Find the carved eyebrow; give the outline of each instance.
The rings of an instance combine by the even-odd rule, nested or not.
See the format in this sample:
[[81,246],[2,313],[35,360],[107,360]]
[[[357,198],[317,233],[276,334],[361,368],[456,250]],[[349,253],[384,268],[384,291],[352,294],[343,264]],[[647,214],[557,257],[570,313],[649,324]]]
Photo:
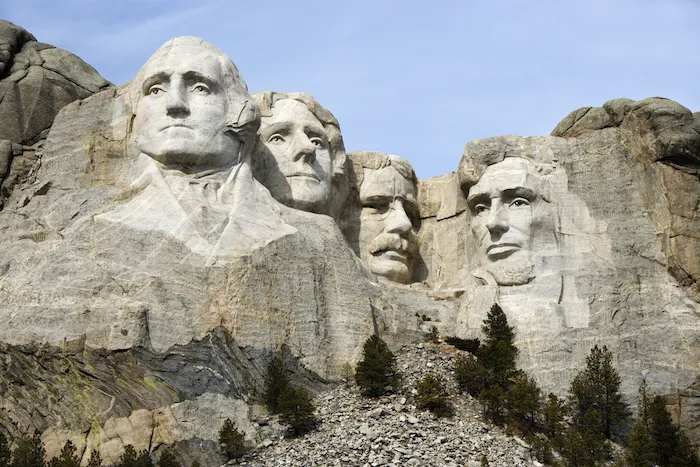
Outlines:
[[467,204],[472,211],[477,204],[486,204],[490,205],[490,197],[488,193],[482,193],[478,193],[471,195],[467,198]]
[[189,84],[197,82],[201,82],[207,85],[213,90],[220,90],[220,84],[211,78],[200,73],[196,71],[189,71],[183,74],[184,81]]
[[503,190],[501,197],[507,199],[513,199],[521,197],[531,201],[535,200],[537,197],[536,193],[532,189],[525,187],[515,187],[511,189]]
[[163,72],[159,72],[146,78],[144,81],[142,88],[142,94],[146,94],[148,90],[152,85],[169,81],[169,74]]
[[[260,133],[263,134],[273,134],[284,130],[288,130],[290,123],[286,121],[281,121],[283,122],[277,122],[273,123],[268,126],[262,131]],[[261,129],[262,130],[262,126]]]

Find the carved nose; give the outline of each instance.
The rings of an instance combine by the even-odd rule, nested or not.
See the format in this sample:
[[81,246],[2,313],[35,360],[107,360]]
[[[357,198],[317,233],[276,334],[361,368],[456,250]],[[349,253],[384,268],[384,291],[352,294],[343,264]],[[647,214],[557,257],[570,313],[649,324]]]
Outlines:
[[315,150],[316,148],[308,137],[304,134],[302,135],[297,135],[295,138],[295,142],[292,159],[295,162],[301,159],[302,160],[307,163],[312,163],[315,159]]
[[509,227],[507,216],[507,210],[500,207],[493,207],[489,212],[488,218],[486,224],[487,228],[492,235],[501,235],[507,231]]
[[395,199],[391,210],[386,222],[386,231],[390,233],[394,233],[402,235],[411,230],[412,224],[403,206],[403,202],[399,199]]
[[171,116],[184,116],[189,115],[190,111],[188,104],[186,90],[174,87],[168,92],[167,107],[167,113]]

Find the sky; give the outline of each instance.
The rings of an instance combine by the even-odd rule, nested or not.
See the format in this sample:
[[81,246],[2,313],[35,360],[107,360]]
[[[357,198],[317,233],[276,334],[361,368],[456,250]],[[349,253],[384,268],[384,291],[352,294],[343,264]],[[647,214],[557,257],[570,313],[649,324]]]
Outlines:
[[223,1],[139,0],[0,0],[0,17],[25,28],[39,40],[77,54],[114,85],[130,81],[152,53],[168,39],[183,35],[199,36],[220,48],[234,60],[251,91],[308,92],[339,119],[347,151],[368,150],[396,154],[410,160],[422,180],[455,171],[467,141],[506,134],[547,136],[563,117],[582,106],[599,106],[613,98],[625,97],[637,100],[652,96],[668,97],[695,111],[700,111],[700,27],[700,0],[588,0],[584,1],[516,0],[356,0],[351,2],[270,0]]

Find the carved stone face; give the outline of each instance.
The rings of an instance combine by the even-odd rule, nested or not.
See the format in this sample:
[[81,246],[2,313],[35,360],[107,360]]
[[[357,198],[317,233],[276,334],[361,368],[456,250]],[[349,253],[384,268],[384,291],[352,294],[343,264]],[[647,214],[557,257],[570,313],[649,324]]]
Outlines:
[[319,213],[327,213],[331,193],[332,171],[332,162],[328,138],[322,124],[304,104],[293,99],[281,99],[272,106],[272,116],[261,118],[260,137],[267,149],[263,157],[275,159],[266,163],[269,169],[264,175],[263,185],[267,186],[274,198],[291,207],[302,210]]
[[239,142],[229,134],[224,132],[229,103],[222,68],[221,58],[210,51],[194,45],[181,45],[159,49],[149,60],[142,71],[143,81],[134,85],[140,86],[141,96],[137,104],[133,130],[138,140],[139,151],[168,166],[173,164],[191,168],[208,169],[222,168],[232,164],[238,155]]
[[524,159],[518,158],[507,158],[501,162],[488,167],[477,184],[469,189],[468,204],[472,214],[471,229],[477,243],[481,267],[492,274],[497,283],[501,285],[522,285],[533,279],[533,263],[531,259],[531,251],[533,232],[537,223],[535,215],[539,199],[535,177],[534,166]]
[[359,236],[359,249],[361,258],[368,264],[371,272],[381,278],[400,283],[409,283],[412,277],[416,248],[414,227],[419,220],[416,198],[416,191],[412,181],[405,178],[393,167],[388,166],[378,170],[364,169],[364,177],[360,190],[360,199],[362,207]]

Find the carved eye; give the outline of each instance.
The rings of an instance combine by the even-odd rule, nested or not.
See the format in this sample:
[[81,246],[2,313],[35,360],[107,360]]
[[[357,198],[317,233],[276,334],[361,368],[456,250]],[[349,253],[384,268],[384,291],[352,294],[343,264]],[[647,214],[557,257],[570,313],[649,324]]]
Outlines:
[[372,201],[365,204],[364,208],[368,210],[369,213],[374,214],[384,214],[388,212],[390,208],[390,204],[388,201],[376,200],[377,201]]
[[285,141],[283,137],[281,135],[277,134],[274,134],[268,138],[268,142],[273,143],[281,143]]
[[530,201],[524,198],[517,198],[511,202],[509,206],[516,207],[523,207],[528,206],[530,205]]
[[310,139],[310,140],[313,145],[319,148],[323,148],[324,146],[323,140],[322,139],[317,137],[314,137]]
[[476,204],[473,209],[475,214],[478,215],[483,213],[489,210],[489,208],[487,205],[483,204]]
[[209,87],[204,84],[200,83],[199,83],[194,86],[193,85],[192,91],[196,93],[209,93]]
[[147,92],[146,95],[156,95],[162,92],[166,92],[165,91],[162,86],[158,85],[154,85],[150,87]]

